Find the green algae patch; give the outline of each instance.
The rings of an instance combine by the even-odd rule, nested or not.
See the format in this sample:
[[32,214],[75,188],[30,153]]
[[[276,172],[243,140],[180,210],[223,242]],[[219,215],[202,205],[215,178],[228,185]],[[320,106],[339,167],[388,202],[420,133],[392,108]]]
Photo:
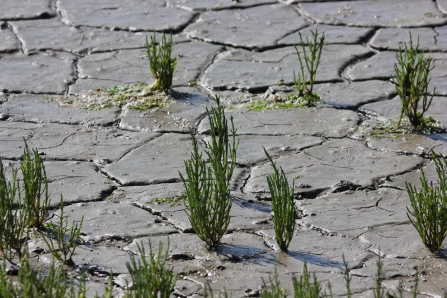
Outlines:
[[400,127],[396,121],[389,119],[385,121],[375,122],[366,121],[359,125],[353,135],[363,134],[366,138],[368,136],[376,138],[383,138],[388,137],[393,138],[397,138],[407,134],[430,134],[445,133],[446,129],[439,120],[437,120],[432,117],[428,116],[423,118],[421,125],[415,128],[410,122],[408,118],[404,117],[401,122]]
[[151,86],[144,82],[139,82],[135,84],[120,85],[101,88],[82,94],[63,96],[57,96],[47,97],[48,100],[55,102],[64,107],[80,107],[89,110],[99,110],[116,106],[129,109],[146,110],[153,108],[161,108],[169,106],[173,100],[185,97],[184,93],[172,90],[166,91],[152,90]]
[[321,97],[317,93],[313,92],[311,94],[303,96],[299,96],[298,94],[294,93],[282,98],[276,98],[272,99],[268,98],[255,99],[246,104],[245,107],[255,111],[261,111],[267,109],[281,109],[302,108],[309,107],[309,103],[313,104],[310,106],[317,106],[321,99]]
[[183,204],[183,203],[186,198],[186,194],[184,193],[181,194],[172,196],[172,197],[159,198],[155,198],[150,201],[150,203],[163,204],[170,204],[170,207],[178,206]]

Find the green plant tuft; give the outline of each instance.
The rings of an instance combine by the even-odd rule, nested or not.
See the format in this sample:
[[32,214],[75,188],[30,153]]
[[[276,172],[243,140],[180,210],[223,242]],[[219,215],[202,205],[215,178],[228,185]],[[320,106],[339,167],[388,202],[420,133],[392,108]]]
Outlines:
[[[36,148],[30,151],[25,140],[25,145],[23,159],[20,166],[23,177],[23,204],[25,205],[26,215],[28,222],[28,227],[35,227],[39,229],[43,229],[43,223],[47,214],[50,201],[50,196],[48,192],[48,180],[46,176],[45,166]],[[33,154],[33,160],[31,157]]]
[[[431,80],[428,76],[430,72],[434,67],[432,65],[433,57],[424,58],[423,53],[419,53],[419,35],[416,47],[413,46],[412,36],[410,31],[410,41],[409,45],[400,46],[396,56],[398,62],[394,64],[395,76],[392,81],[395,85],[396,91],[400,98],[402,103],[401,112],[397,124],[398,128],[400,126],[403,116],[407,117],[412,125],[417,128],[421,127],[425,125],[424,114],[428,109],[431,104],[436,88],[433,91],[430,96],[428,93],[428,86]],[[429,118],[429,122],[432,122]]]
[[177,58],[171,58],[172,46],[172,35],[170,35],[170,39],[168,41],[164,33],[162,35],[162,39],[157,48],[155,31],[153,37],[151,34],[151,41],[150,45],[146,36],[146,48],[150,66],[151,72],[155,80],[151,88],[153,90],[157,90],[164,91],[168,90],[172,88],[173,73],[177,65]]
[[0,157],[0,251],[7,260],[14,264],[14,257],[22,258],[29,234],[30,228],[34,228],[43,229],[43,223],[47,214],[49,205],[48,182],[44,164],[38,153],[35,149],[31,151],[25,140],[25,146],[20,168],[23,178],[23,190],[21,189],[18,176],[19,169],[12,169],[12,181],[7,181],[2,161]]
[[261,292],[261,297],[264,298],[287,298],[288,294],[287,290],[283,289],[280,288],[280,284],[279,277],[275,268],[275,273],[272,280],[271,276],[269,276],[269,286],[267,286],[267,283],[262,278],[263,288]]
[[[307,268],[307,264],[305,261],[303,270],[299,280],[293,275],[292,279],[294,290],[294,297],[299,298],[320,298],[321,286],[316,277],[313,273],[313,282],[311,282],[311,276]],[[329,296],[325,293],[322,293],[322,297],[332,297],[332,292]],[[328,288],[331,289],[330,283]]]
[[169,249],[169,242],[166,251],[163,251],[163,244],[160,242],[157,255],[154,254],[152,248],[150,240],[149,243],[149,255],[147,259],[144,247],[144,245],[137,244],[138,249],[141,256],[141,260],[136,261],[134,255],[130,253],[130,263],[125,263],[131,276],[132,283],[131,287],[127,286],[128,288],[126,298],[154,298],[158,297],[163,298],[168,298],[173,291],[177,279],[172,270],[172,268],[168,268],[167,264]]
[[[180,173],[179,173],[184,186],[186,195],[185,204],[187,208],[186,212],[189,218],[191,225],[198,237],[204,241],[211,248],[218,245],[228,226],[230,218],[230,213],[232,202],[230,195],[230,182],[236,162],[236,152],[239,142],[236,142],[235,137],[236,131],[234,127],[233,118],[230,118],[231,124],[231,130],[229,129],[227,121],[225,117],[224,108],[220,103],[220,98],[216,95],[217,108],[207,109],[207,113],[210,125],[211,140],[208,144],[208,150],[205,151],[210,165],[208,166],[199,151],[197,139],[191,131],[193,150],[191,158],[184,162],[186,170],[187,179]],[[230,133],[232,139],[230,143]]]
[[439,157],[432,149],[431,157],[435,164],[438,177],[438,186],[433,186],[432,182],[429,183],[425,176],[425,171],[421,169],[422,175],[420,179],[423,188],[418,189],[410,183],[406,182],[406,188],[410,198],[411,206],[411,211],[407,206],[407,215],[411,222],[418,232],[424,245],[429,248],[431,252],[440,253],[442,243],[447,235],[447,178],[446,174],[447,168],[447,160],[443,157]]
[[20,197],[20,192],[19,181],[17,177],[18,169],[12,169],[12,181],[7,181],[5,176],[6,172],[0,157],[0,251],[2,254],[3,258],[14,264],[14,258],[17,257],[21,258],[24,252],[24,248],[26,247],[26,241],[28,237],[28,221],[26,215],[27,213]]
[[79,224],[74,223],[70,226],[68,223],[68,217],[64,213],[64,206],[62,197],[61,195],[60,206],[60,214],[54,214],[58,219],[57,223],[49,222],[47,225],[47,234],[43,238],[46,243],[49,247],[51,252],[56,259],[60,261],[64,264],[68,266],[74,266],[75,264],[73,260],[72,261],[72,256],[79,242],[81,230],[83,222],[83,216]]
[[0,297],[5,298],[21,297],[25,298],[29,297],[50,298],[86,298],[86,284],[85,275],[81,275],[79,279],[77,279],[68,277],[63,267],[58,266],[54,263],[51,263],[48,268],[37,270],[37,271],[31,268],[29,257],[26,253],[20,260],[20,265],[18,275],[18,283],[14,283],[6,275],[6,265],[4,261],[0,273]]
[[[294,83],[298,91],[297,97],[308,106],[315,106],[321,99],[321,97],[313,91],[313,86],[315,82],[318,68],[321,60],[320,59],[325,37],[323,32],[313,31],[311,29],[312,39],[306,38],[308,50],[307,50],[300,31],[299,33],[300,39],[303,52],[301,54],[295,45],[295,49],[299,60],[301,72],[297,74],[294,71]],[[309,75],[309,79],[305,74],[305,67]],[[309,88],[307,85],[307,81],[309,81]]]
[[267,178],[269,188],[272,199],[273,211],[274,214],[273,219],[276,240],[281,250],[286,251],[292,239],[295,226],[296,211],[295,211],[293,199],[294,195],[294,180],[290,188],[288,183],[287,178],[282,168],[278,171],[277,166],[264,148],[265,153],[272,166],[274,171],[273,175],[269,175]]

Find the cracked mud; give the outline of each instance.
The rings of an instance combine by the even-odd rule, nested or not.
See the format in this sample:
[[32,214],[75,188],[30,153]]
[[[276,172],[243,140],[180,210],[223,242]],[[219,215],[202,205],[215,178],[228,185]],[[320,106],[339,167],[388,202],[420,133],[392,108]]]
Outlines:
[[[400,101],[389,79],[393,76],[396,50],[408,39],[408,31],[420,36],[420,48],[434,58],[435,67],[429,90],[436,86],[435,98],[428,113],[447,127],[447,0],[280,1],[262,0],[225,1],[181,0],[102,0],[19,0],[1,1],[0,20],[0,155],[9,174],[23,154],[23,139],[40,153],[45,162],[51,196],[51,212],[58,213],[61,194],[70,220],[79,221],[84,215],[83,244],[78,247],[72,259],[91,276],[87,284],[90,297],[105,290],[109,270],[114,272],[114,296],[122,297],[128,277],[126,265],[129,253],[138,254],[137,244],[151,242],[155,251],[170,242],[169,263],[179,275],[174,294],[179,297],[201,296],[206,281],[216,293],[225,288],[233,297],[258,296],[262,282],[277,270],[283,288],[292,289],[292,276],[301,274],[305,261],[326,289],[330,281],[335,296],[346,295],[343,274],[343,254],[352,270],[351,288],[355,297],[373,297],[377,256],[381,255],[387,279],[383,286],[393,291],[402,279],[406,294],[410,295],[415,273],[420,271],[420,297],[440,297],[447,288],[446,240],[440,258],[425,248],[405,213],[410,201],[405,190],[405,180],[419,186],[420,166],[424,167],[430,181],[438,178],[427,156],[431,148],[447,156],[447,134],[421,135],[375,138],[366,137],[356,129],[367,122],[398,118]],[[229,229],[217,252],[210,252],[193,232],[181,201],[174,204],[169,199],[184,191],[178,173],[184,171],[183,161],[189,158],[191,149],[190,128],[197,134],[203,149],[209,128],[205,110],[213,105],[210,96],[219,93],[228,105],[226,114],[233,117],[240,143],[232,186],[233,204]],[[174,89],[187,95],[167,107],[141,111],[114,107],[95,111],[72,107],[61,107],[50,98],[57,95],[77,96],[102,87],[152,81],[144,39],[155,31],[173,32],[173,54],[179,58],[173,81]],[[316,29],[325,32],[326,40],[314,89],[323,99],[321,107],[257,112],[242,107],[251,98],[293,93],[293,72],[300,69],[294,46],[300,44],[299,31],[305,40]],[[274,236],[271,204],[266,179],[272,170],[262,151],[263,146],[285,171],[289,181],[295,180],[297,224],[288,254],[279,251]],[[42,241],[35,239],[28,244],[38,262],[50,262],[52,258]]]

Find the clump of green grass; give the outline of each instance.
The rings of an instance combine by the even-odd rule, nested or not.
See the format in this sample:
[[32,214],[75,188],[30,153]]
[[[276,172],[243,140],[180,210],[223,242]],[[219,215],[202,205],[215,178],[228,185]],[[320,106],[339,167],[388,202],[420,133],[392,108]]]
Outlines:
[[267,181],[272,199],[273,213],[274,213],[273,220],[276,240],[280,249],[286,252],[292,239],[295,226],[296,213],[293,200],[294,196],[294,180],[292,184],[290,188],[289,186],[287,178],[282,168],[278,170],[275,163],[264,148],[265,153],[272,166],[274,173],[267,177]]
[[50,196],[48,190],[48,180],[46,176],[45,166],[37,150],[37,149],[30,150],[26,142],[24,150],[23,159],[20,166],[23,178],[23,204],[24,204],[29,227],[35,227],[39,229],[43,229],[43,223],[48,212],[48,208],[50,201]]
[[168,298],[174,290],[174,286],[177,278],[173,272],[172,268],[168,268],[167,264],[169,248],[169,243],[165,252],[162,243],[160,242],[157,255],[154,255],[150,241],[149,242],[149,255],[147,259],[144,247],[144,245],[137,244],[139,252],[141,256],[141,260],[136,261],[134,255],[130,253],[130,263],[127,263],[126,265],[131,276],[132,286],[128,288],[126,298],[152,298],[157,297],[164,298]]
[[[65,270],[64,266],[58,266],[53,261],[48,267],[32,268],[28,254],[24,254],[20,261],[21,265],[18,270],[18,277],[16,283],[7,275],[6,264],[4,260],[0,267],[0,297],[5,298],[29,298],[33,297],[44,298],[85,298],[87,290],[86,285],[86,277],[84,273],[76,277]],[[105,290],[103,298],[113,298],[113,290],[112,273],[111,273],[109,285]],[[96,294],[94,298],[100,298]]]
[[410,183],[406,182],[406,187],[411,203],[411,209],[407,207],[407,215],[411,222],[418,232],[424,245],[429,248],[431,252],[439,253],[443,242],[447,235],[447,178],[446,174],[447,168],[447,162],[446,158],[438,156],[432,149],[431,157],[435,164],[438,177],[438,186],[433,186],[432,182],[428,182],[423,169],[421,169],[422,176],[420,178],[422,186],[419,190]]
[[28,213],[26,207],[20,197],[20,187],[18,178],[17,176],[18,172],[17,168],[12,170],[12,181],[7,181],[6,176],[6,171],[0,157],[0,251],[2,254],[3,258],[14,264],[15,264],[14,258],[21,258],[23,255],[29,233],[29,221],[27,217]]
[[[300,31],[299,33],[302,49],[302,54],[295,45],[295,49],[299,60],[301,70],[297,75],[294,71],[294,83],[297,89],[297,94],[291,96],[300,101],[308,106],[315,106],[321,99],[321,97],[313,91],[313,86],[315,82],[318,68],[321,60],[321,54],[325,39],[324,32],[312,31],[311,29],[312,39],[306,38],[306,42],[305,44]],[[308,79],[305,73],[305,67],[309,75]],[[308,50],[306,50],[306,45],[307,43]],[[307,81],[309,82],[309,86],[307,86]]]
[[[74,265],[71,258],[77,245],[78,240],[82,224],[69,227],[66,218],[63,214],[63,203],[61,197],[61,212],[59,226],[52,223],[45,225],[46,218],[50,201],[50,196],[48,192],[48,181],[44,164],[36,149],[30,150],[25,141],[24,152],[20,167],[23,178],[23,189],[21,189],[18,176],[19,169],[13,169],[11,182],[6,180],[5,171],[0,157],[0,251],[5,259],[12,263],[15,263],[15,257],[21,259],[26,253],[27,243],[32,227],[43,234],[43,239],[48,245],[52,254],[66,265]],[[55,247],[54,242],[56,242],[58,247]]]
[[431,96],[428,91],[428,86],[431,80],[429,76],[430,71],[435,67],[432,66],[433,58],[431,57],[425,58],[423,53],[419,53],[419,35],[417,45],[414,48],[411,32],[410,33],[410,41],[409,45],[405,44],[399,47],[399,51],[396,55],[398,62],[394,64],[395,76],[392,81],[395,85],[396,90],[402,102],[401,112],[397,124],[399,127],[404,116],[408,117],[411,124],[416,128],[422,127],[429,122],[433,122],[433,119],[425,119],[424,114],[429,108],[431,104],[436,88],[432,91]]
[[173,73],[177,65],[177,58],[171,58],[172,46],[172,34],[168,41],[164,33],[162,35],[162,40],[157,47],[155,31],[153,36],[151,35],[151,40],[150,45],[146,36],[146,48],[150,66],[151,72],[153,76],[155,81],[151,87],[152,90],[158,90],[162,91],[168,90],[172,88]]
[[[0,296],[3,298],[30,297],[49,298],[84,298],[86,293],[86,284],[85,275],[81,275],[79,280],[75,280],[74,278],[69,278],[63,267],[58,267],[55,263],[51,263],[48,268],[37,270],[31,268],[29,257],[26,253],[21,259],[18,275],[18,283],[14,283],[6,274],[6,265],[4,262],[0,271]],[[77,284],[77,289],[75,288],[74,284]]]
[[286,289],[281,289],[280,284],[279,277],[275,268],[275,273],[273,279],[269,276],[269,286],[262,278],[263,285],[263,289],[261,293],[261,298],[286,298],[292,296],[298,298],[313,298],[328,297],[332,297],[331,287],[329,283],[330,295],[326,294],[326,292],[322,292],[321,284],[313,273],[313,283],[311,280],[311,275],[308,271],[307,267],[307,263],[305,261],[304,265],[303,270],[299,278],[292,276],[293,290],[293,294],[289,293]]
[[226,231],[230,220],[230,213],[232,202],[230,195],[230,182],[236,162],[236,152],[239,142],[236,142],[235,136],[236,132],[232,117],[230,118],[231,124],[231,130],[225,117],[224,107],[220,103],[220,98],[216,95],[217,108],[207,109],[207,113],[210,125],[211,140],[208,144],[208,148],[205,152],[208,158],[210,166],[208,166],[199,149],[197,140],[193,133],[191,133],[193,149],[192,155],[190,159],[184,162],[186,170],[186,179],[180,172],[179,174],[185,188],[186,199],[185,200],[186,212],[189,218],[191,225],[198,237],[204,241],[211,248],[219,244],[222,237]]
[[[321,283],[319,283],[314,273],[313,275],[313,282],[311,282],[311,276],[307,268],[307,264],[305,261],[303,270],[299,280],[293,275],[292,279],[294,291],[294,297],[310,298],[329,297],[333,297],[331,292],[328,296],[325,292],[322,293]],[[330,283],[328,288],[331,289]]]
[[287,290],[283,289],[281,289],[280,284],[279,277],[275,268],[275,273],[272,280],[271,276],[269,276],[269,278],[268,285],[262,278],[263,288],[261,292],[261,297],[264,298],[287,298],[288,294]]
[[44,221],[48,211],[49,202],[48,183],[44,164],[36,149],[31,151],[25,140],[25,146],[23,155],[23,159],[20,163],[20,170],[23,177],[22,190],[18,177],[19,169],[13,169],[11,182],[6,180],[6,172],[0,157],[0,250],[5,258],[12,263],[15,257],[22,258],[26,245],[26,239],[28,239],[30,228],[36,228],[42,230]]

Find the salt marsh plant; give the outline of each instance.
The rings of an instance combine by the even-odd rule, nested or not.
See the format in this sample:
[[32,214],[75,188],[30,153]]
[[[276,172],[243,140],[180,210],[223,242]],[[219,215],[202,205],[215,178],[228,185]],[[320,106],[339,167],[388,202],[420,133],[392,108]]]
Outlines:
[[168,298],[174,290],[174,286],[176,282],[176,277],[173,272],[172,268],[168,268],[167,264],[169,249],[169,243],[165,252],[162,244],[160,241],[158,252],[156,255],[153,251],[149,240],[149,256],[147,259],[144,247],[144,245],[137,244],[138,249],[141,256],[141,260],[136,261],[134,255],[130,253],[130,263],[127,263],[126,265],[131,276],[132,286],[128,288],[126,298],[158,298]]
[[150,45],[146,36],[146,48],[150,66],[151,72],[155,80],[151,88],[153,90],[157,90],[164,91],[168,90],[172,88],[173,73],[177,65],[177,58],[171,58],[172,46],[172,34],[168,40],[163,32],[161,41],[157,47],[155,31],[153,36],[150,36],[151,40]]
[[[295,49],[299,60],[301,70],[297,75],[294,71],[294,82],[298,93],[291,96],[301,99],[304,105],[308,106],[312,106],[322,99],[321,97],[313,91],[313,86],[315,82],[318,68],[321,60],[321,54],[325,37],[324,32],[314,31],[311,30],[312,38],[309,40],[308,36],[304,42],[300,31],[299,33],[302,49],[302,54],[295,45]],[[309,77],[306,76],[305,71],[306,67]],[[306,43],[308,48],[306,51]],[[307,82],[309,82],[309,86],[307,86]]]
[[[84,298],[86,293],[86,287],[85,276],[82,274],[77,282],[74,278],[69,278],[63,267],[59,267],[52,262],[49,267],[45,269],[35,270],[31,268],[29,256],[25,254],[20,263],[21,263],[18,274],[18,283],[13,283],[5,274],[6,264],[3,263],[0,274],[0,297],[5,298],[28,297],[51,298]],[[78,287],[74,287],[76,283]]]
[[438,185],[434,187],[432,182],[428,182],[423,169],[421,169],[422,176],[420,178],[422,186],[418,189],[410,183],[406,182],[406,187],[411,203],[411,209],[407,207],[407,215],[411,222],[418,232],[424,245],[429,248],[431,252],[440,253],[442,243],[447,235],[447,178],[446,174],[447,168],[447,159],[444,157],[440,157],[433,151],[431,151],[431,157],[435,164],[436,170],[438,177]]
[[[298,280],[294,275],[292,279],[294,291],[294,297],[299,298],[311,298],[328,297],[332,297],[332,292],[328,295],[325,293],[321,293],[321,286],[316,277],[313,273],[313,283],[311,280],[311,276],[307,268],[307,264],[305,261],[302,273]],[[328,288],[331,289],[330,283]]]
[[429,57],[425,58],[423,53],[419,53],[419,35],[417,45],[414,48],[411,32],[410,33],[410,41],[409,45],[400,46],[396,56],[398,62],[394,64],[395,76],[392,80],[402,103],[401,112],[396,126],[400,126],[404,116],[408,117],[409,122],[416,128],[424,126],[426,121],[435,122],[431,117],[424,119],[424,114],[430,107],[436,87],[430,95],[428,92],[428,86],[431,80],[429,73],[435,67],[432,66],[433,58]]
[[263,289],[261,293],[262,298],[284,298],[288,297],[305,298],[313,298],[328,297],[332,297],[331,288],[330,283],[328,286],[330,290],[330,295],[322,291],[321,283],[317,279],[314,273],[311,279],[311,275],[308,271],[307,267],[307,263],[305,261],[303,269],[299,279],[295,276],[292,277],[293,289],[293,294],[289,295],[288,291],[284,289],[281,289],[280,284],[279,277],[276,271],[273,278],[269,277],[269,287],[263,279]]
[[23,204],[25,207],[29,227],[35,227],[39,229],[43,228],[43,223],[48,212],[48,208],[50,201],[50,196],[48,190],[48,181],[44,164],[37,150],[37,149],[30,150],[26,142],[24,150],[23,159],[20,166],[23,178]]
[[74,252],[77,247],[80,240],[80,235],[83,222],[83,216],[79,224],[73,222],[71,226],[68,223],[68,217],[64,213],[64,206],[62,197],[61,195],[60,208],[60,214],[55,214],[55,216],[58,220],[54,224],[53,222],[49,222],[46,227],[47,233],[43,238],[55,258],[64,264],[68,266],[74,266],[75,264],[72,259]]
[[8,260],[9,262],[14,263],[14,258],[21,258],[26,247],[26,241],[28,237],[28,226],[27,213],[25,207],[20,197],[20,190],[19,181],[17,177],[18,172],[17,168],[12,170],[12,177],[11,181],[7,181],[6,172],[0,157],[0,251],[4,259]]
[[286,298],[288,297],[288,293],[285,289],[281,289],[280,284],[279,277],[275,268],[275,273],[272,280],[271,276],[269,276],[269,283],[268,281],[269,286],[267,286],[267,283],[262,278],[263,288],[261,292],[261,298]]
[[205,152],[210,164],[208,165],[199,149],[197,138],[191,133],[193,149],[192,155],[190,159],[184,162],[186,170],[186,178],[180,173],[181,179],[185,188],[186,199],[185,200],[186,212],[189,218],[191,225],[198,237],[204,241],[211,248],[219,244],[222,237],[226,231],[230,220],[230,213],[232,202],[230,195],[230,182],[236,162],[236,152],[239,142],[236,142],[235,136],[236,132],[232,117],[230,118],[231,126],[231,130],[225,117],[224,107],[220,103],[220,98],[216,96],[215,100],[217,104],[217,108],[207,109],[207,114],[210,126],[210,131],[211,139]]
[[[5,258],[12,262],[15,257],[21,257],[28,237],[29,229],[33,228],[43,229],[43,223],[48,212],[49,201],[48,186],[48,182],[44,165],[36,149],[30,150],[25,140],[25,146],[23,155],[23,159],[20,164],[20,169],[23,179],[23,183],[19,182],[19,169],[12,169],[12,176],[9,182],[6,178],[6,172],[0,157],[0,250]],[[24,186],[21,190],[21,184]]]
[[[70,277],[63,266],[57,266],[54,262],[45,268],[31,268],[29,257],[26,253],[21,260],[21,265],[18,271],[18,276],[17,283],[7,276],[6,265],[5,261],[0,267],[0,297],[5,298],[30,298],[34,297],[43,298],[85,298],[87,290],[85,274],[80,275],[78,278]],[[113,298],[113,283],[110,282],[104,293],[103,298]],[[96,294],[94,298],[100,298]]]
[[292,182],[292,186],[290,187],[285,174],[282,168],[278,169],[275,163],[264,148],[265,153],[272,166],[274,173],[268,176],[267,180],[271,196],[274,216],[273,217],[274,228],[276,240],[280,249],[286,252],[292,239],[295,226],[296,210],[295,212],[293,197],[294,199],[294,182]]

